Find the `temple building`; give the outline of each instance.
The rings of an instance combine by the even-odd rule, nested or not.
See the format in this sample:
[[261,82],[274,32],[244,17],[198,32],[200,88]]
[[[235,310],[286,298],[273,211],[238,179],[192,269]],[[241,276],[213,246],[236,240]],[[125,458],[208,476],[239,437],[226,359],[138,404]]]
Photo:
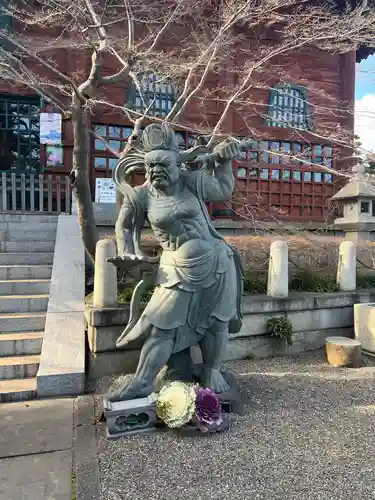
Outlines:
[[[233,113],[227,118],[231,125],[230,134],[236,137],[250,137],[258,141],[258,148],[243,154],[234,166],[237,183],[236,193],[232,202],[210,205],[211,216],[216,219],[233,219],[282,220],[294,222],[313,222],[321,225],[330,218],[334,219],[330,199],[342,186],[332,171],[343,168],[341,150],[324,132],[327,126],[335,125],[350,135],[355,133],[353,112],[341,113],[339,117],[330,111],[336,107],[345,106],[348,110],[354,102],[356,63],[367,57],[369,51],[365,48],[343,54],[332,54],[308,46],[300,50],[283,56],[269,76],[267,85],[253,91],[251,95],[254,105]],[[54,146],[41,143],[40,117],[42,112],[54,111],[40,97],[23,88],[18,89],[3,82],[0,86],[0,172],[21,174],[68,175],[72,167],[73,135],[70,120],[62,120],[61,144]],[[106,111],[92,114],[90,124],[93,131],[104,138],[113,150],[122,150],[132,130],[132,126],[123,113]],[[157,75],[148,72],[143,75],[141,83],[144,96],[153,95],[153,114],[164,117],[175,102],[174,86],[158,81]],[[116,160],[103,143],[92,134],[89,173],[93,199],[95,199],[96,179],[111,177]],[[110,88],[114,104],[125,104],[134,109],[141,109],[141,98],[136,88],[124,89],[120,84]],[[73,63],[85,75],[89,74],[90,58],[78,52],[67,50],[59,56],[68,75]],[[196,134],[180,130],[178,134],[182,149],[194,144]],[[16,29],[10,17],[2,16],[0,21],[3,28]],[[283,66],[294,68],[288,81],[278,68]],[[192,110],[190,122],[195,118]]]

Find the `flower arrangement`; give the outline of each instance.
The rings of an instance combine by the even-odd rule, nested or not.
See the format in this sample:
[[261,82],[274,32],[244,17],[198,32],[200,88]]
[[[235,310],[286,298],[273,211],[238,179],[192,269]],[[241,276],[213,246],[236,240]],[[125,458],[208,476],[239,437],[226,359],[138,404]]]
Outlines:
[[221,403],[217,394],[210,389],[178,381],[172,381],[163,386],[158,395],[156,402],[156,411],[159,418],[170,428],[180,428],[188,424],[195,426],[200,432],[216,432],[224,430],[228,427],[228,420],[222,416]]

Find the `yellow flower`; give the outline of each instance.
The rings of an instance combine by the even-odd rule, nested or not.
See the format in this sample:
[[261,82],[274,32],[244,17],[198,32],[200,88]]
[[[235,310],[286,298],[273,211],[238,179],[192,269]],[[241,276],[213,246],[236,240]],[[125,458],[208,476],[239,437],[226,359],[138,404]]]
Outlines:
[[156,403],[156,409],[158,417],[169,427],[174,428],[178,428],[183,426],[190,421],[195,411],[196,390],[194,385],[178,381],[170,382],[163,386],[158,395]]

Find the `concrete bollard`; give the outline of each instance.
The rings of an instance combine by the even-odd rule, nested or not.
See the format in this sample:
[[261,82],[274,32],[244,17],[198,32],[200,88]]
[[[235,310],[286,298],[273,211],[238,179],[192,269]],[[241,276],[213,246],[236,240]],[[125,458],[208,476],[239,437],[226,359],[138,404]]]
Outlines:
[[112,307],[117,305],[117,268],[112,264],[107,262],[107,258],[116,256],[116,247],[114,241],[107,239],[99,240],[96,246],[95,265],[94,285],[93,306],[96,307]]
[[286,241],[279,240],[271,243],[270,252],[268,274],[268,280],[267,295],[273,297],[288,297],[288,247]]
[[345,241],[340,244],[339,253],[339,259],[337,273],[337,279],[336,281],[341,291],[356,291],[356,246],[354,242],[350,241]]

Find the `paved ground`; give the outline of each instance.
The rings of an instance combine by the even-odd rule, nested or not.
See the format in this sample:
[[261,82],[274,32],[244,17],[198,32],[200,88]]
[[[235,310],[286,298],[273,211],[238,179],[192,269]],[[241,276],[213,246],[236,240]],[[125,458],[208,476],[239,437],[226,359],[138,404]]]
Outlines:
[[258,361],[241,361],[227,364],[226,368],[238,374],[249,401],[246,417],[232,417],[232,427],[226,434],[197,437],[180,436],[170,431],[123,439],[115,442],[104,440],[102,424],[98,424],[101,491],[101,500],[283,500],[373,500],[375,496],[375,362],[368,359],[366,367],[355,370],[343,370],[331,369],[325,364],[322,352],[291,359],[287,358]]
[[[104,426],[100,421],[99,397],[87,395],[76,399],[59,399],[0,405],[0,500],[244,500],[375,500],[375,405],[374,400],[375,360],[368,359],[365,366],[356,370],[334,370],[325,364],[322,352],[305,354],[301,357],[227,363],[225,369],[237,374],[248,400],[247,411],[244,417],[232,416],[232,428],[225,434],[195,437],[182,436],[175,432],[161,432],[109,442],[104,438]],[[106,385],[111,381],[106,379],[102,382]],[[73,404],[74,408],[74,434],[73,429]]]
[[0,405],[0,500],[72,500],[73,413],[73,399],[57,399],[55,400],[43,400]]

